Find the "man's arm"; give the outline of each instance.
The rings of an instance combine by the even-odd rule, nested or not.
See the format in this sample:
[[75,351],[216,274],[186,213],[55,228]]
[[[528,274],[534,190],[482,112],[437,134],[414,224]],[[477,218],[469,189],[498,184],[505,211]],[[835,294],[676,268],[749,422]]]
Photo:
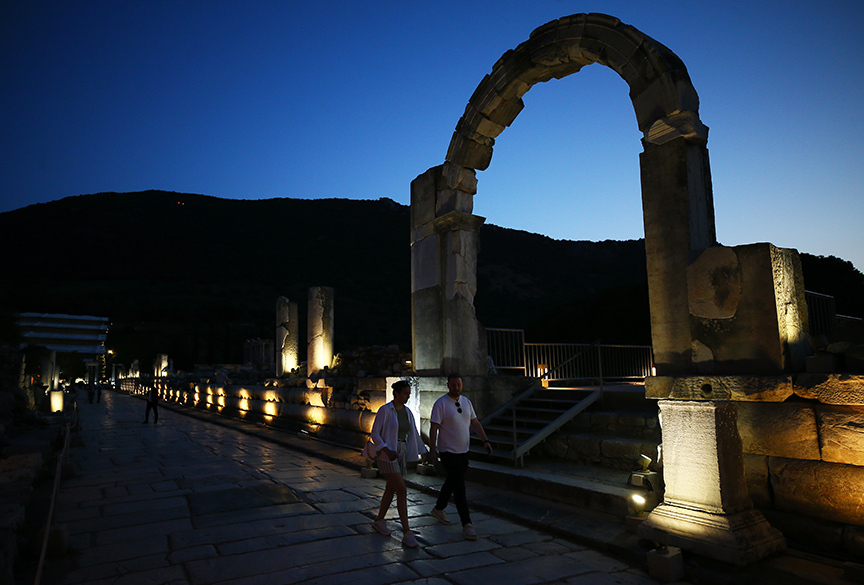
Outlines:
[[438,455],[437,452],[437,438],[438,432],[440,425],[439,423],[431,422],[430,425],[429,439],[430,439],[429,457],[433,463],[437,460]]
[[484,447],[486,450],[488,455],[492,455],[492,447],[484,430],[481,423],[477,418],[473,418],[470,422],[471,427],[475,432],[483,441]]

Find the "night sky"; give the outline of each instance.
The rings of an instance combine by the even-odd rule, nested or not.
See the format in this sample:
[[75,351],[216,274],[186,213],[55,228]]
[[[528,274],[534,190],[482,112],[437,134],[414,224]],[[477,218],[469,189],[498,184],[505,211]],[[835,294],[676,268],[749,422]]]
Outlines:
[[[283,197],[375,199],[385,196],[407,205],[411,179],[443,161],[453,130],[471,94],[498,58],[551,19],[582,12],[612,14],[670,48],[685,62],[700,99],[700,118],[710,129],[709,140],[718,240],[726,246],[766,241],[812,254],[840,256],[864,270],[864,2],[855,1],[511,1],[407,2],[70,1],[11,0],[0,4],[0,114],[4,126],[0,143],[0,212],[80,194],[158,189],[240,199]],[[494,224],[572,240],[633,239],[643,237],[639,177],[640,137],[625,81],[597,63],[569,77],[536,86],[524,97],[526,108],[497,141],[490,169],[480,173],[474,212]]]

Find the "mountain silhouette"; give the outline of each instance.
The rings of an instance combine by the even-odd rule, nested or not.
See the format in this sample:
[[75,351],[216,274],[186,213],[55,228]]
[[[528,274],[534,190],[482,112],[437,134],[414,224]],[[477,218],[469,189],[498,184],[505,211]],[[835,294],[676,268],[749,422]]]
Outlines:
[[[16,311],[107,316],[112,321],[107,344],[121,364],[136,359],[147,365],[158,353],[168,353],[179,369],[191,369],[195,363],[236,363],[242,361],[243,340],[275,337],[275,302],[279,295],[299,303],[301,340],[305,335],[306,296],[309,286],[329,286],[335,289],[335,348],[337,352],[372,345],[399,345],[403,352],[410,352],[410,275],[409,208],[391,200],[301,199],[231,200],[202,195],[155,191],[79,195],[0,214],[0,231],[8,249],[0,258],[3,277],[0,287],[0,340],[16,343],[13,324]],[[487,327],[523,328],[530,341],[585,342],[599,338],[608,343],[650,344],[644,241],[640,240],[595,242],[558,240],[526,232],[485,224],[481,229],[476,308],[478,319]],[[838,313],[864,315],[864,275],[843,259],[801,255],[808,289],[836,296]]]

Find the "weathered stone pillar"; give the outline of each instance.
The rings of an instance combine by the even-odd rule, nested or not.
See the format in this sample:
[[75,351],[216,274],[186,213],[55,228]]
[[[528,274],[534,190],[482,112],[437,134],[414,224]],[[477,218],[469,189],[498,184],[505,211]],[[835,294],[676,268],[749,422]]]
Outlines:
[[42,382],[46,387],[45,391],[47,392],[58,389],[59,375],[59,368],[56,367],[56,351],[50,350],[47,354],[42,356],[40,362],[40,377]]
[[477,320],[473,303],[477,285],[476,276],[477,254],[479,250],[479,229],[485,219],[471,214],[476,183],[475,171],[450,163],[429,170],[415,179],[411,184],[412,333],[414,371],[427,375],[440,375],[450,371],[458,371],[464,375],[484,374],[486,366],[486,350],[485,331]]
[[691,260],[702,250],[715,244],[713,201],[707,150],[704,144],[708,134],[705,128],[705,136],[679,137],[661,144],[652,144],[645,139],[645,150],[640,156],[643,210],[652,336],[655,365],[659,375],[690,372],[691,363],[691,343],[687,291],[687,268]]
[[158,378],[166,376],[169,367],[168,358],[167,354],[158,354],[154,362],[154,377]]
[[734,402],[706,401],[660,400],[662,426],[665,491],[664,500],[638,528],[639,537],[683,548],[729,563],[745,565],[785,548],[785,540],[780,532],[770,526],[761,513],[753,508],[745,481],[741,440],[737,428],[737,406]]
[[309,287],[308,298],[308,319],[307,328],[308,334],[307,375],[317,375],[326,367],[330,367],[333,359],[334,313],[334,290],[330,287]]
[[280,296],[276,303],[276,339],[275,346],[277,354],[276,365],[276,373],[277,377],[290,372],[298,366],[299,362],[298,321],[298,303],[290,302],[285,296]]

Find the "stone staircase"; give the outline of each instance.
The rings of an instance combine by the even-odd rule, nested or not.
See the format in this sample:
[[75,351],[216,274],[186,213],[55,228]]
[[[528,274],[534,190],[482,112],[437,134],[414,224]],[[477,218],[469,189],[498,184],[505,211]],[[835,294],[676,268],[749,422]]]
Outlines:
[[[656,401],[645,399],[644,386],[632,384],[600,387],[560,388],[538,388],[528,397],[501,409],[481,422],[493,447],[493,456],[486,455],[479,437],[471,437],[472,480],[622,516],[627,515],[629,495],[634,491],[627,485],[630,472],[638,468],[643,454],[655,461],[661,437]],[[521,456],[515,457],[519,447],[542,435],[541,439]],[[556,428],[548,431],[553,422]]]

